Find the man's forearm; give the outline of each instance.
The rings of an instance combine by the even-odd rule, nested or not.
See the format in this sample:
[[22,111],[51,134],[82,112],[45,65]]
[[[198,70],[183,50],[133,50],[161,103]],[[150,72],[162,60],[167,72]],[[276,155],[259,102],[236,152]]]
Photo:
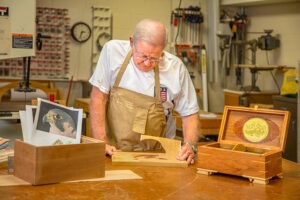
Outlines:
[[91,94],[90,109],[90,121],[92,133],[93,137],[100,140],[107,142],[106,131],[106,115],[105,117],[106,109],[106,104],[108,95],[102,92],[97,88],[93,87]]
[[200,131],[200,125],[199,114],[197,113],[191,115],[182,117],[182,126],[183,130],[184,142],[188,142],[193,144],[196,145],[200,137],[199,129]]

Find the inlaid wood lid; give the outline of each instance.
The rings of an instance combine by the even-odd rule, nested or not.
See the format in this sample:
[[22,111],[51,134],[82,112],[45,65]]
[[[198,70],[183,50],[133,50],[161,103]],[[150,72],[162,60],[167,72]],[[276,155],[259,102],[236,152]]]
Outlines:
[[218,142],[227,143],[239,143],[244,145],[270,149],[276,149],[284,151],[287,136],[288,132],[288,128],[290,117],[289,111],[278,110],[270,109],[264,109],[252,108],[236,106],[225,106],[221,125],[218,140]]

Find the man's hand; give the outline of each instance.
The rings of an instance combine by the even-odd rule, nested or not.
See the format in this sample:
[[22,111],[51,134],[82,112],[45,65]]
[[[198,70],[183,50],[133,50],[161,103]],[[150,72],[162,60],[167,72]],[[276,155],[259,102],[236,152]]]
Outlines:
[[112,156],[111,155],[114,153],[112,152],[116,152],[121,151],[119,150],[114,146],[113,146],[106,144],[106,155]]
[[196,160],[197,148],[195,145],[198,142],[200,134],[199,133],[200,126],[199,121],[200,123],[198,112],[191,115],[185,116],[182,117],[182,125],[184,141],[179,154],[176,159],[183,160],[187,160],[188,164],[194,164],[195,160]]
[[181,151],[179,153],[177,157],[178,160],[182,160],[182,161],[186,160],[188,164],[188,165],[193,164],[194,164],[196,157],[194,156],[196,156],[191,146],[186,144],[181,147]]

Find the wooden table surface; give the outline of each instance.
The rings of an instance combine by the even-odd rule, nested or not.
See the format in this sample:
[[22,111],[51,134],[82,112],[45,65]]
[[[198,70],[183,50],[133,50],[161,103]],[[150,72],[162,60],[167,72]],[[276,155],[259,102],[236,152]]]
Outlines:
[[[12,186],[0,187],[0,199],[7,200],[13,199],[16,200],[33,200],[35,199],[42,200],[84,199],[92,200],[101,199],[116,200],[114,199],[129,200],[141,199],[144,200],[168,199],[173,200],[208,199],[229,200],[241,199],[245,200],[270,199],[279,200],[284,199],[293,200],[300,199],[300,165],[290,161],[283,160],[283,179],[276,178],[270,181],[268,185],[252,184],[245,178],[220,174],[214,174],[210,176],[195,173],[198,166],[194,165],[187,168],[154,167],[134,166],[111,166],[111,159],[107,157],[105,161],[105,165],[106,170],[110,170],[127,169],[131,170],[143,178],[140,180],[124,180],[110,181],[88,182],[72,183],[52,184],[40,186]],[[0,175],[7,174],[7,166],[5,163],[0,165]]]

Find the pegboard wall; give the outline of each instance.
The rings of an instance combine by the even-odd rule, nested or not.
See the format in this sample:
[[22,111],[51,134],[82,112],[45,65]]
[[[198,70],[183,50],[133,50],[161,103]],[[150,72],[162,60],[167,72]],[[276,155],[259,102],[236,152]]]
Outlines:
[[190,6],[186,8],[177,8],[172,11],[171,16],[171,22],[172,20],[171,29],[171,39],[174,43],[175,51],[176,55],[180,57],[184,62],[189,62],[196,66],[199,64],[199,57],[202,45],[201,25],[204,21],[202,12],[200,7],[196,6]]
[[[55,8],[43,7],[36,7],[36,28],[37,42],[36,56],[32,57],[30,65],[30,74],[31,78],[44,79],[48,79],[65,78],[69,71],[69,52],[70,19],[68,16],[68,9]],[[0,77],[10,78],[19,78],[23,76],[23,58],[14,58],[10,59],[0,60]],[[40,35],[40,41],[38,38]]]
[[92,70],[93,72],[95,68],[99,58],[100,53],[104,44],[112,38],[112,18],[111,9],[107,7],[103,7],[93,6],[92,9],[92,23],[93,21],[92,27],[93,31],[92,38],[93,41],[92,46]]

